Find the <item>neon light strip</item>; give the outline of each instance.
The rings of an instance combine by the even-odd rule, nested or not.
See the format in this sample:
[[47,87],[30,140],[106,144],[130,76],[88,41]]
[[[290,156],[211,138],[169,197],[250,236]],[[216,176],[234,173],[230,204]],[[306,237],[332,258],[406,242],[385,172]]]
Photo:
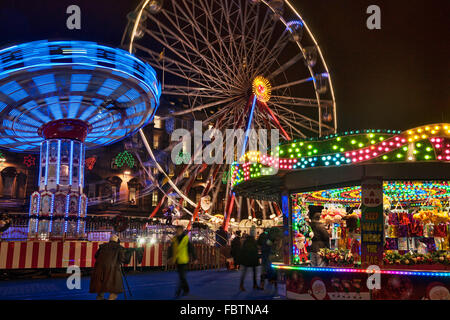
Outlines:
[[83,166],[82,168],[84,161],[84,147],[82,143],[80,143],[80,147],[79,164],[79,182],[78,180],[79,188],[79,192],[82,193],[82,189],[84,185],[84,180],[82,185],[81,183],[82,179]]
[[53,217],[54,207],[54,200],[55,196],[53,192],[52,194],[51,206],[50,213],[50,218],[51,216],[50,222],[49,231],[51,234],[52,230]]
[[421,276],[450,277],[450,272],[427,272],[417,271],[383,270],[377,270],[359,269],[353,268],[323,267],[309,267],[291,266],[280,264],[273,263],[272,267],[276,269],[289,270],[295,270],[317,272],[334,272],[357,273],[366,273],[371,274],[375,273],[386,274],[402,275]]
[[39,165],[39,174],[38,178],[39,186],[40,186],[42,182],[41,183],[42,171],[42,149],[44,142],[42,142],[40,148]]
[[58,146],[57,163],[57,171],[56,184],[59,185],[60,183],[60,168],[61,162],[60,164],[61,158],[60,160],[61,154],[61,140],[58,140]]
[[[37,216],[39,216],[40,208],[40,201],[41,195],[39,194],[38,193],[37,209]],[[38,227],[39,219],[37,219],[37,221],[35,229],[35,233],[39,232],[38,231]]]
[[[69,193],[66,197],[66,202],[65,215],[66,219],[68,217],[69,207],[70,197]],[[65,223],[64,233],[66,233],[67,232],[68,220],[66,220]]]
[[48,182],[48,170],[49,154],[49,142],[47,139],[46,144],[46,159],[45,176],[45,181],[44,185],[47,186]]
[[251,125],[253,116],[257,98],[255,94],[254,96],[252,106],[248,122],[247,127],[245,134],[245,138],[242,151],[241,153],[241,157],[240,158],[245,155],[245,151],[247,144],[250,131],[249,132]]
[[[30,203],[29,214],[29,218],[31,215],[32,211],[33,195],[33,193],[30,197]],[[27,234],[30,232],[30,223],[28,223]],[[29,220],[31,220],[30,218]]]
[[81,209],[81,196],[79,196],[78,211],[77,227],[77,235],[79,232],[80,223]]
[[70,151],[70,155],[69,176],[69,182],[70,190],[72,189],[72,185],[73,179],[72,180],[73,172],[73,149],[74,143],[75,142],[71,141]]
[[32,66],[28,66],[20,68],[14,69],[0,73],[1,76],[6,76],[10,73],[24,70],[32,68],[58,67],[59,66],[75,66],[79,65],[105,70],[110,70],[118,73],[122,73],[131,78],[139,82],[144,86],[148,88],[148,91],[152,92],[153,95],[156,101],[159,103],[160,93],[158,88],[149,86],[148,84],[157,80],[155,79],[147,79],[148,81],[143,82],[138,78],[132,74],[127,72],[123,70],[110,67],[104,67],[100,65],[93,64],[87,63],[45,63],[43,64],[37,64]]

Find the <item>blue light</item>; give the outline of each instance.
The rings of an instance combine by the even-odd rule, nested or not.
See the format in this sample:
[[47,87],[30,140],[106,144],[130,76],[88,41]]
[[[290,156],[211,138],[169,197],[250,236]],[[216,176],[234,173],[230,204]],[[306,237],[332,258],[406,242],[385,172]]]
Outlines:
[[[93,42],[75,41],[35,41],[0,50],[0,79],[4,79],[0,89],[7,97],[0,97],[0,110],[9,114],[3,120],[15,121],[14,126],[27,124],[26,133],[20,135],[18,130],[6,131],[0,127],[0,135],[10,140],[2,146],[19,152],[28,149],[35,151],[36,146],[29,143],[30,139],[38,138],[37,130],[41,125],[50,121],[67,117],[89,121],[96,121],[98,107],[105,99],[116,92],[122,102],[136,101],[135,105],[126,105],[125,114],[133,120],[125,122],[122,115],[114,110],[103,109],[106,117],[115,120],[105,124],[104,131],[112,130],[111,135],[115,139],[109,139],[107,143],[110,144],[131,134],[151,120],[159,103],[161,86],[152,67],[123,50],[106,47]],[[27,102],[18,107],[12,104],[10,100],[18,102],[27,97]],[[30,81],[21,82],[25,75]],[[96,146],[95,142],[87,146]],[[48,96],[55,92],[55,97]],[[119,133],[125,131],[125,136]]]
[[86,120],[89,116],[93,115],[91,114],[97,110],[97,107],[91,106],[89,107],[83,112],[79,118],[79,119],[84,120]]
[[97,94],[104,96],[108,96],[118,88],[122,83],[116,80],[112,79],[106,79],[102,86],[97,92]]
[[71,91],[78,91],[82,92],[86,91],[87,88],[90,81],[92,77],[92,75],[88,74],[72,74],[71,79]]
[[[67,218],[68,216],[69,211],[70,195],[68,194],[67,193],[66,200],[65,217]],[[65,233],[67,232],[68,220],[66,219],[65,223],[64,232]]]
[[[352,268],[324,267],[314,267],[292,266],[279,263],[273,263],[272,267],[276,269],[295,270],[307,271],[316,272],[331,272],[356,273],[360,273],[373,274],[375,270]],[[384,269],[379,270],[374,273],[386,274],[399,275],[420,276],[443,277],[450,277],[450,272],[432,272],[410,271],[390,270]]]
[[59,185],[60,183],[60,175],[61,157],[61,140],[58,140],[58,145],[57,150],[58,154],[57,155],[57,169],[56,184]]
[[119,102],[125,102],[132,101],[140,97],[140,95],[135,89],[131,89],[123,95],[116,100]]
[[47,186],[48,182],[48,170],[49,154],[49,144],[51,143],[47,142],[44,142],[44,143],[46,146],[46,157],[45,174],[45,181],[44,185]]
[[256,103],[257,99],[256,95],[254,95],[251,109],[247,126],[242,150],[241,155],[240,157],[244,156],[246,147],[247,145],[248,137],[250,133],[250,129],[252,122],[252,120]]
[[69,183],[70,187],[72,185],[73,175],[73,151],[74,141],[71,141],[70,146],[70,158],[69,163],[70,161],[69,168]]
[[45,74],[47,75],[37,76],[32,78],[33,80],[36,84],[41,94],[45,94],[56,91],[55,79],[53,74]]
[[60,104],[59,103],[59,97],[49,97],[44,99],[46,103],[48,108],[52,114],[53,115],[53,119],[61,119],[64,117],[63,116]]
[[5,93],[3,94],[7,95],[16,102],[21,100],[27,97],[28,95],[24,89],[15,81],[12,81],[0,87],[0,92]]
[[50,217],[50,221],[49,231],[51,234],[52,230],[53,215],[54,209],[54,200],[55,196],[54,193],[52,193],[51,198],[51,202]]
[[68,118],[69,118],[73,119],[77,117],[78,111],[80,107],[83,97],[81,96],[70,96],[69,100],[68,111]]

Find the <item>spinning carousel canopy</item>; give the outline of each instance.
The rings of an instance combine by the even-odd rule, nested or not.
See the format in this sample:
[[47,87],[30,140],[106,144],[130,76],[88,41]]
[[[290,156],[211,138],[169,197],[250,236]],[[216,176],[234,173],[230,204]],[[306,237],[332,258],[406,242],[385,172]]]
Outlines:
[[123,50],[106,47],[93,42],[75,41],[37,41],[9,47],[0,51],[0,146],[15,151],[38,151],[40,144],[44,139],[41,133],[45,125],[52,121],[64,119],[76,119],[84,122],[89,129],[85,141],[88,148],[111,144],[133,133],[152,119],[158,106],[161,90],[154,69],[149,65]]

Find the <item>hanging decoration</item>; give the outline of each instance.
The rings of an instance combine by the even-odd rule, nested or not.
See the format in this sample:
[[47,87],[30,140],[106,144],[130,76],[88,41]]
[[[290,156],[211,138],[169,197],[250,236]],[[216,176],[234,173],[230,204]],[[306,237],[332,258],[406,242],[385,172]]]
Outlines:
[[23,163],[28,167],[30,167],[35,166],[36,158],[35,156],[31,155],[26,155],[28,156],[24,156],[24,158]]
[[95,156],[91,156],[93,157],[90,157],[85,160],[85,164],[88,169],[88,170],[92,170],[96,162],[97,157]]
[[135,161],[133,155],[129,152],[125,150],[125,151],[119,153],[115,158],[115,165],[119,168],[124,167],[122,166],[126,165],[130,168],[133,168],[135,165]]

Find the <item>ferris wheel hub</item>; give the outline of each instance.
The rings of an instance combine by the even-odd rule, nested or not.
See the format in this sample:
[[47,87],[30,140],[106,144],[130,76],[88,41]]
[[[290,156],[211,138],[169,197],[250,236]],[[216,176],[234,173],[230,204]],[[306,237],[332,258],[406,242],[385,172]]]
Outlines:
[[262,76],[258,76],[253,80],[252,87],[252,91],[253,93],[256,97],[258,101],[265,102],[269,101],[271,96],[271,88],[272,88],[271,84],[268,79]]

